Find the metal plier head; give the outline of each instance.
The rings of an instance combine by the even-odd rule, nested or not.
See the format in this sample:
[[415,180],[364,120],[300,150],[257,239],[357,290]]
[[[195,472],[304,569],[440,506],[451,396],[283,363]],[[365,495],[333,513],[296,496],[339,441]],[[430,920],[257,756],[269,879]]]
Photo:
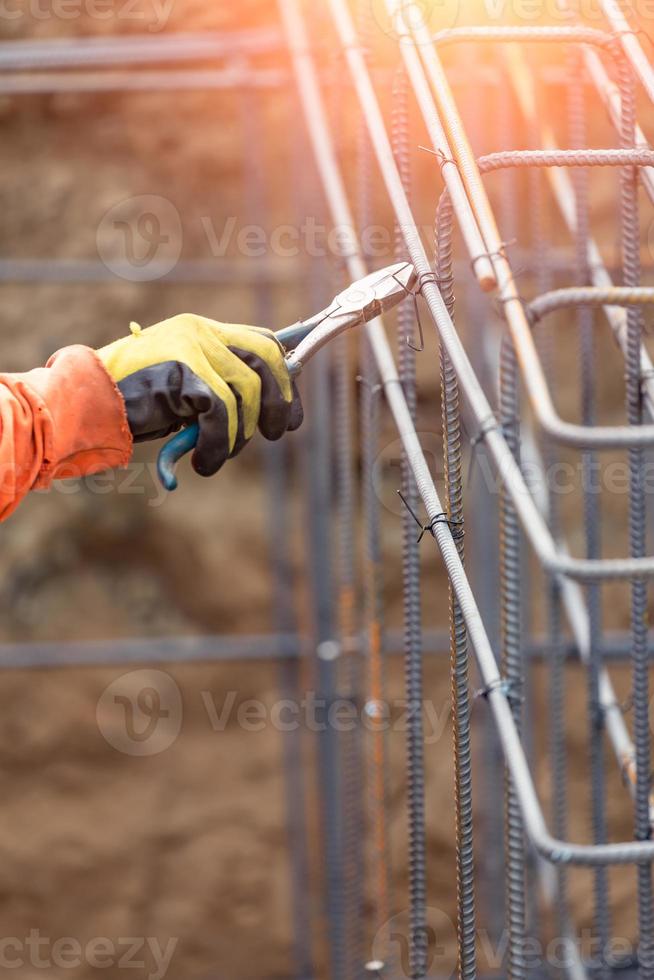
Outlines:
[[372,273],[351,284],[334,298],[328,307],[309,319],[277,333],[277,337],[287,349],[296,348],[287,358],[290,373],[298,373],[304,363],[333,337],[345,330],[371,320],[389,310],[412,292],[417,282],[417,272],[410,262],[400,262]]

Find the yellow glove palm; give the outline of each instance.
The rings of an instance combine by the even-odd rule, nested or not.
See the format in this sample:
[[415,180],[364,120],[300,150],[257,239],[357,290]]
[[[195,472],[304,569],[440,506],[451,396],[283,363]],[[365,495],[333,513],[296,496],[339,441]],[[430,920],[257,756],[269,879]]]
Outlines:
[[236,454],[252,436],[257,426],[266,438],[277,439],[288,429],[296,429],[302,419],[301,406],[285,364],[283,350],[271,331],[251,326],[225,324],[192,314],[182,314],[145,329],[132,324],[132,334],[98,350],[99,355],[124,397],[131,429],[136,440],[157,438],[177,429],[188,421],[197,420],[201,431],[192,464],[203,476],[215,473],[228,457]]

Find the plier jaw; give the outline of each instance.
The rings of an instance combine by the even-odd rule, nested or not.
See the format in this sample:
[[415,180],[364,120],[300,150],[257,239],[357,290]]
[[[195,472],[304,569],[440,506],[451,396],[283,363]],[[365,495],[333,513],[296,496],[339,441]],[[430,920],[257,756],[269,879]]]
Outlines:
[[310,319],[278,332],[277,336],[287,350],[293,349],[286,360],[291,374],[299,374],[304,363],[331,339],[343,331],[371,320],[389,310],[414,291],[418,276],[415,269],[410,262],[400,262],[374,272],[351,284],[334,298],[328,307]]

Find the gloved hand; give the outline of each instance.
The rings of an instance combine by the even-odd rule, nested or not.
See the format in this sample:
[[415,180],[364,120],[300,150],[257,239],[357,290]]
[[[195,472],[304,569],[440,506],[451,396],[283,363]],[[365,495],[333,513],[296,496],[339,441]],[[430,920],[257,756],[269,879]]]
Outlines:
[[145,329],[131,323],[131,335],[96,351],[117,385],[125,402],[129,426],[136,442],[164,437],[192,420],[199,423],[199,437],[192,459],[194,470],[205,477],[216,473],[226,460],[239,452],[253,435],[257,426],[266,439],[275,440],[302,424],[303,412],[299,397],[286,368],[283,350],[271,331],[251,326],[225,324],[192,314],[182,314]]

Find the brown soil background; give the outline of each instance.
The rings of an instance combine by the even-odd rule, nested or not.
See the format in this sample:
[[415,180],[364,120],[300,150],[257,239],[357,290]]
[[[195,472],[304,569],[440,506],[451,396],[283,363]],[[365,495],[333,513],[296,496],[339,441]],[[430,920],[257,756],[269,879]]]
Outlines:
[[[151,758],[131,758],[110,747],[98,729],[95,709],[102,692],[125,668],[3,671],[0,693],[0,914],[2,936],[25,938],[33,928],[49,938],[150,937],[178,939],[170,974],[179,980],[280,978],[291,976],[290,883],[280,735],[268,725],[263,733],[246,732],[234,722],[219,734],[212,731],[201,698],[208,691],[219,705],[227,691],[273,704],[279,679],[273,664],[252,661],[245,664],[165,666],[182,691],[184,719],[181,735],[169,749]],[[34,495],[3,528],[0,564],[0,638],[4,641],[74,640],[266,631],[273,628],[266,503],[259,453],[254,446],[213,481],[203,482],[184,467],[181,490],[160,506],[150,467],[134,483],[141,493],[77,491]],[[295,220],[288,145],[298,115],[285,93],[265,96],[258,142],[243,143],[241,97],[230,92],[5,98],[0,104],[3,145],[0,164],[3,191],[2,256],[95,257],[97,227],[110,207],[133,195],[156,194],[170,199],[183,217],[185,257],[210,258],[200,219],[209,214],[217,229],[232,214],[244,225],[252,221],[244,176],[245,153],[257,153],[266,165],[267,227]],[[240,285],[201,286],[117,281],[104,285],[1,284],[0,338],[4,370],[27,370],[67,343],[101,344],[123,333],[132,319],[146,324],[187,309],[227,321],[252,321],[257,317],[254,290]],[[454,869],[450,725],[426,753],[429,907],[454,915]],[[571,665],[568,692],[569,759],[572,777],[571,837],[589,840],[584,677]],[[165,30],[231,29],[277,21],[271,0],[231,5],[175,0]],[[390,739],[390,817],[394,915],[407,908],[404,736],[395,730]],[[39,18],[24,15],[0,22],[4,38],[146,30],[147,22],[47,17]],[[321,861],[315,832],[317,781],[310,738],[306,738],[312,877],[310,895],[317,963],[325,961],[319,888]],[[299,464],[293,470],[292,517],[298,615],[307,622],[306,521]],[[386,623],[400,626],[399,519],[383,511]],[[272,287],[273,327],[306,313],[305,263],[286,259],[289,284]],[[423,546],[425,624],[444,629],[447,622],[446,585],[437,557]],[[631,939],[635,931],[635,874],[621,869],[610,873],[615,934]],[[620,418],[620,362],[604,332],[598,336],[602,407],[608,418]],[[422,430],[439,432],[436,353],[431,337],[420,361]],[[609,258],[616,254],[613,174],[593,180],[594,212]],[[541,798],[548,805],[544,669],[534,674],[535,740]],[[565,417],[577,417],[577,384],[569,366],[569,324],[560,324],[559,398]],[[630,836],[630,806],[610,765],[609,808],[613,839]],[[424,685],[440,716],[449,699],[446,662],[427,659]],[[622,553],[627,539],[623,501],[607,500],[607,553]],[[428,222],[436,192],[430,160],[417,153],[418,209]],[[580,871],[571,876],[572,901],[581,927],[591,922],[591,877]],[[474,120],[477,151],[497,149],[493,95],[483,93],[493,108]],[[607,588],[607,628],[624,628],[628,622],[627,590]],[[352,99],[339,105],[344,157],[354,156]],[[574,498],[565,509],[574,551],[584,549],[578,508]],[[483,847],[484,802],[478,793],[479,878],[492,857]],[[86,968],[47,971],[54,976],[124,975],[119,969]],[[402,697],[401,663],[389,664],[389,697]],[[291,438],[297,461],[308,452],[308,426]],[[483,704],[475,705],[475,744],[483,743]],[[44,972],[28,963],[13,972],[21,980],[33,980]],[[607,126],[596,112],[597,144],[613,141]],[[617,668],[619,694],[626,695],[629,676]],[[450,972],[452,949],[448,939],[441,972]],[[137,459],[152,464],[155,449],[139,449]],[[378,194],[378,214],[391,227],[382,196]],[[393,441],[392,428],[384,419],[384,446]],[[392,473],[384,473],[386,490],[393,496]],[[542,617],[537,599],[532,610],[536,626]],[[313,685],[312,669],[305,667],[304,684]],[[483,776],[483,757],[476,758],[478,780]],[[150,963],[130,975],[149,976]]]

